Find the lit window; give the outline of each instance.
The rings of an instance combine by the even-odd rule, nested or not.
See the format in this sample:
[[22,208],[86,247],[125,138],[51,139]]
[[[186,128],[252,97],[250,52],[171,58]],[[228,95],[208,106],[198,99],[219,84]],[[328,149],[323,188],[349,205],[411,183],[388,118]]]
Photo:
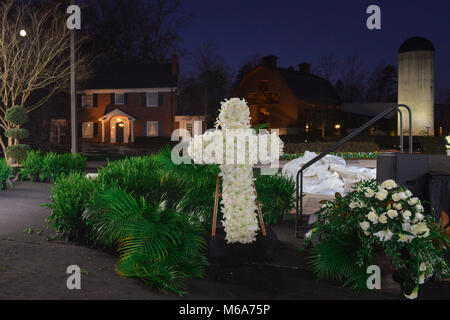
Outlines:
[[125,102],[125,94],[123,93],[115,93],[115,104],[117,105],[126,103]]
[[94,126],[93,122],[83,122],[82,125],[82,137],[85,138],[93,138],[94,130]]
[[189,133],[192,138],[193,135],[193,126],[192,122],[187,122],[186,125],[186,129]]
[[201,120],[195,120],[194,123],[194,135],[201,135],[203,133],[202,122]]
[[158,136],[158,121],[147,121],[147,136]]
[[147,107],[158,107],[158,93],[156,92],[151,92],[147,93]]
[[82,105],[81,107],[85,108],[89,108],[93,107],[93,95],[91,94],[87,95],[82,95]]

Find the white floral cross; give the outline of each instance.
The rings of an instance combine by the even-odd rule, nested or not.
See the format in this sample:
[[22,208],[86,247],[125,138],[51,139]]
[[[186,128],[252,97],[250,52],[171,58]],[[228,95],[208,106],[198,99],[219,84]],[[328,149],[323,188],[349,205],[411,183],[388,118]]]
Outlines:
[[216,129],[194,137],[190,143],[188,149],[189,156],[197,163],[220,164],[220,175],[222,179],[222,206],[223,218],[222,222],[226,233],[226,239],[228,243],[240,243],[247,244],[256,240],[256,235],[259,229],[256,214],[257,207],[256,202],[256,197],[253,187],[253,164],[260,162],[265,163],[276,163],[283,148],[283,143],[279,138],[277,132],[256,135],[250,126],[250,112],[246,102],[238,98],[233,98],[222,102],[219,116],[216,122]]

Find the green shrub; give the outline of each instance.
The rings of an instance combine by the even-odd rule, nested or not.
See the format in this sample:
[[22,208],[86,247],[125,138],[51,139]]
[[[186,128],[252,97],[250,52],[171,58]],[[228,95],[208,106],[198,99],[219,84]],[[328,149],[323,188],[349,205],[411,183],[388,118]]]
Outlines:
[[278,174],[276,175],[260,175],[256,177],[255,184],[258,196],[258,200],[261,204],[261,210],[266,224],[273,224],[279,222],[285,212],[286,214],[293,209],[295,204],[295,199],[294,195],[295,191],[295,182],[291,177]]
[[41,172],[43,167],[44,157],[39,150],[30,150],[27,154],[26,158],[20,161],[22,166],[20,170],[21,179],[25,178],[29,178],[33,181],[39,181],[39,176]]
[[21,128],[12,128],[10,129],[9,129],[4,132],[5,136],[9,138],[10,137],[16,139],[21,140],[25,139],[29,137],[29,133],[28,130]]
[[10,180],[12,177],[12,170],[10,166],[7,163],[5,159],[0,159],[0,190],[5,188],[7,184],[8,185],[11,186],[12,184]]
[[25,158],[27,154],[27,153],[30,149],[31,148],[27,145],[22,144],[18,144],[16,145],[12,145],[7,147],[7,149],[6,153],[8,158],[13,158],[19,161]]
[[85,178],[84,174],[78,173],[72,173],[67,176],[61,176],[56,179],[56,184],[51,188],[50,195],[50,203],[42,205],[50,208],[51,212],[48,222],[50,226],[57,230],[63,235],[67,235],[74,240],[88,243],[92,243],[92,236],[91,231],[86,225],[82,218],[82,214],[86,209],[89,203],[96,193],[96,184],[93,180]]
[[7,109],[5,115],[5,121],[10,123],[14,125],[21,125],[25,123],[29,120],[28,114],[24,108],[20,106],[14,106],[12,107]]
[[98,194],[90,208],[82,215],[96,233],[96,240],[106,245],[118,247],[120,254],[120,260],[117,268],[120,275],[127,277],[137,277],[141,279],[147,284],[166,292],[170,290],[180,294],[184,294],[183,287],[186,279],[203,276],[207,261],[203,252],[205,245],[196,215],[168,208],[164,200],[154,204],[150,204],[142,197],[137,199],[119,188],[111,188]]
[[101,186],[105,187],[118,186],[125,191],[137,197],[145,196],[150,201],[154,201],[159,200],[161,194],[160,190],[161,180],[157,159],[153,156],[142,156],[140,157],[133,157],[108,163],[106,166],[98,170],[98,176],[97,180]]
[[[67,175],[74,172],[81,173],[85,173],[86,160],[83,156],[79,154],[73,155],[69,153],[64,154],[60,155],[53,152],[49,152],[43,157],[42,162],[42,166],[40,170],[39,179],[42,181],[51,182],[55,182],[57,178],[63,175]],[[42,159],[36,158],[34,159],[39,162],[35,165],[38,166],[41,160]]]

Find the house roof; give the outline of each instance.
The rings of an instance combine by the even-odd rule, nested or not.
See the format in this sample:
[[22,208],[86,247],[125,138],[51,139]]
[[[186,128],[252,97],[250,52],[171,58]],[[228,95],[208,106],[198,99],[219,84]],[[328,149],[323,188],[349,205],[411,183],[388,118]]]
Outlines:
[[299,100],[334,105],[340,105],[341,101],[336,91],[329,81],[325,79],[310,73],[305,73],[292,69],[278,68],[271,68],[277,70],[284,79],[291,90]]
[[106,120],[111,117],[119,116],[126,117],[131,120],[136,120],[134,117],[120,109],[120,108],[115,107],[112,105],[108,105],[103,116],[99,119],[99,121]]
[[169,62],[164,64],[148,64],[144,65],[132,64],[117,65],[111,66],[103,66],[94,71],[94,77],[87,81],[84,87],[85,90],[100,89],[126,89],[149,88],[158,88],[177,87],[177,76],[172,74],[172,66]]
[[[397,102],[390,102],[388,103],[344,103],[341,107],[341,111],[358,115],[370,117],[374,117],[384,111],[390,107],[397,105]],[[396,115],[396,112],[392,112],[384,118],[389,119]],[[402,111],[404,116],[408,117],[403,110]]]

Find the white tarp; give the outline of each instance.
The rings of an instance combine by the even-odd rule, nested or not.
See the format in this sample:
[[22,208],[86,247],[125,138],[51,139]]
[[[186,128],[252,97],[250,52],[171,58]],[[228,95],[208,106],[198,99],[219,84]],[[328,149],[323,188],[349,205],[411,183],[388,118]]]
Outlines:
[[[344,195],[349,188],[360,180],[371,179],[376,179],[376,169],[351,166],[346,166],[346,160],[336,156],[328,155],[323,158],[308,168],[303,173],[303,192],[310,194],[333,195],[338,192]],[[287,163],[283,166],[282,172],[289,175],[295,179],[298,171],[302,166],[314,158],[317,155],[313,152],[306,151],[303,156],[295,159]]]

